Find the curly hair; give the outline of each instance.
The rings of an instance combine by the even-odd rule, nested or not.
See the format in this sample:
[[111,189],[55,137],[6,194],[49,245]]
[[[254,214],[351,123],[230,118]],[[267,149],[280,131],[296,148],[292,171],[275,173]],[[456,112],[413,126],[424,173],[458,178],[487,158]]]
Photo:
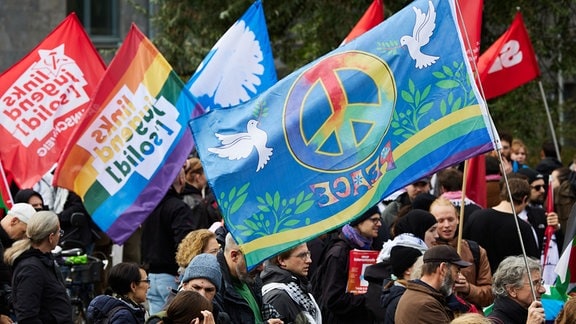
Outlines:
[[203,253],[210,239],[216,239],[216,234],[206,229],[199,229],[189,232],[185,237],[178,246],[175,258],[178,265],[183,268],[186,268],[192,259],[199,254]]
[[[528,275],[527,268],[523,256],[509,256],[501,262],[493,276],[493,280],[492,289],[495,296],[508,296],[508,287],[513,288],[518,288],[524,286],[524,277]],[[533,258],[527,258],[527,262],[530,273],[537,271],[541,271],[541,267],[539,261]]]

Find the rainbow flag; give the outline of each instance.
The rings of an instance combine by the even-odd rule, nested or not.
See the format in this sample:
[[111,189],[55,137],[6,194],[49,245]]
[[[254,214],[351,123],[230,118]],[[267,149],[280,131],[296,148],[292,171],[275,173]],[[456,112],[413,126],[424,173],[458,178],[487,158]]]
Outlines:
[[132,25],[131,29],[100,83],[81,124],[59,162],[55,175],[55,184],[72,190],[82,197],[85,206],[98,226],[109,235],[115,243],[122,244],[153,210],[168,190],[191,150],[192,136],[187,124],[194,113],[201,111],[178,76],[165,59],[136,26]]
[[248,103],[225,109],[215,109],[191,121],[191,127],[206,174],[224,215],[226,225],[245,253],[247,264],[251,267],[280,252],[347,223],[388,195],[424,176],[469,158],[493,149],[494,137],[487,108],[476,87],[456,19],[454,2],[443,0],[426,1],[418,0],[356,39],[294,72]]

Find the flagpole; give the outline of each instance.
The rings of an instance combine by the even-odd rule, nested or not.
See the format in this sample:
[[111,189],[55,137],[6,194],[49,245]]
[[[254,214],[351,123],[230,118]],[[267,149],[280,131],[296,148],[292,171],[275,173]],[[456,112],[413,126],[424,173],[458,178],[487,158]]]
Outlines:
[[532,275],[528,263],[528,258],[525,247],[520,228],[517,214],[515,209],[513,200],[509,184],[508,177],[506,172],[504,172],[503,165],[503,161],[501,151],[501,147],[497,151],[499,160],[501,167],[502,173],[507,190],[508,196],[508,201],[510,202],[512,211],[519,240],[521,248],[523,258],[527,272],[528,279],[532,294],[533,300],[537,300],[534,284],[532,280]]
[[555,133],[551,116],[547,102],[546,97],[543,86],[541,80],[539,80],[538,83],[540,91],[545,108],[547,115],[548,120],[550,129],[558,160],[561,161],[561,157],[559,148]]
[[459,213],[459,225],[458,229],[457,248],[457,253],[460,254],[461,250],[463,232],[464,216],[464,212],[466,200],[467,181],[469,162],[468,158],[464,163],[463,179],[462,183],[461,196],[461,201]]

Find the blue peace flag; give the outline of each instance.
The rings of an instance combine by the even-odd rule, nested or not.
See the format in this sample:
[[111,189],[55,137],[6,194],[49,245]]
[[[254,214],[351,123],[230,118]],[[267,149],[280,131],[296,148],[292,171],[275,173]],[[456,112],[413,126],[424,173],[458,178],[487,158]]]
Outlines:
[[206,56],[188,82],[186,86],[207,111],[213,108],[234,106],[248,101],[255,96],[261,93],[277,82],[277,77],[262,4],[260,0],[256,0],[237,22],[223,35]]
[[493,149],[494,135],[486,106],[475,85],[455,18],[453,1],[440,0],[428,1],[421,0],[414,2],[353,42],[337,49],[292,73],[251,102],[228,109],[216,109],[190,122],[200,157],[225,219],[225,224],[241,247],[250,268],[280,252],[347,223],[391,193],[428,174]]

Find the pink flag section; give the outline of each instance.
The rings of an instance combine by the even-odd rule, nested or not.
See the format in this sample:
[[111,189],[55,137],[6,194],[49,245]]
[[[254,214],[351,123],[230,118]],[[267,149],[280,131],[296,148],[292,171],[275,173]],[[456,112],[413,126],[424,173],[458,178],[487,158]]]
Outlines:
[[383,1],[381,0],[374,0],[367,10],[345,39],[341,45],[348,43],[372,28],[384,21],[384,16],[383,12],[384,8]]
[[75,14],[71,14],[23,59],[7,70],[0,77],[0,115],[2,121],[0,125],[0,137],[2,141],[0,148],[0,159],[6,171],[12,175],[15,181],[20,187],[29,188],[54,166],[64,148],[83,116],[84,111],[97,84],[105,71],[105,65],[83,28]]
[[534,50],[520,12],[518,12],[511,26],[487,51],[483,53],[478,62],[478,70],[481,82],[486,99],[490,99],[504,94],[511,91],[524,84],[538,77],[540,73]]

